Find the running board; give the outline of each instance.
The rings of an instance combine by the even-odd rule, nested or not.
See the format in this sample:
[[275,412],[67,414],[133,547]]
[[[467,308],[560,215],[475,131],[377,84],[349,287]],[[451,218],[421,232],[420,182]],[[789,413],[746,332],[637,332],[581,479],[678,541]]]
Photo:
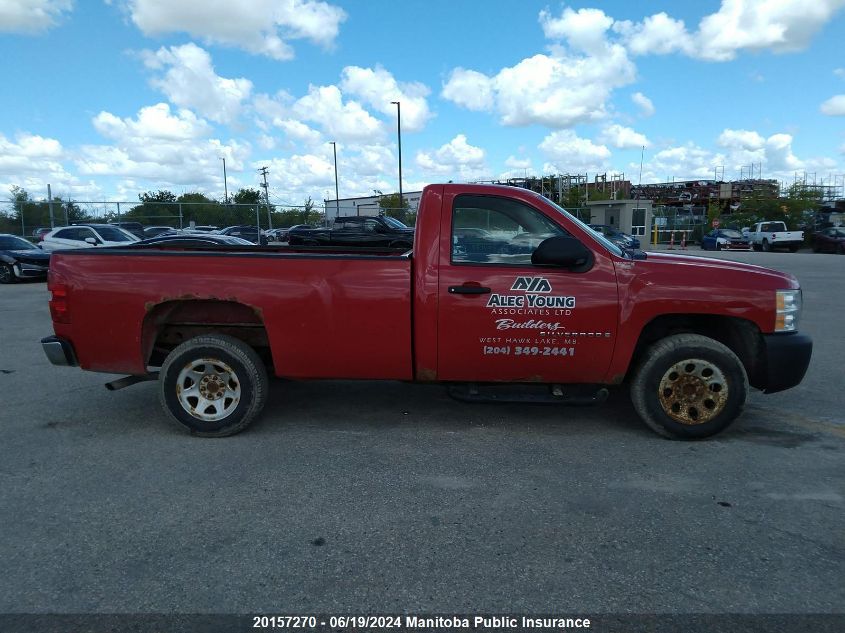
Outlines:
[[159,372],[153,372],[143,375],[130,375],[110,382],[105,384],[106,390],[115,391],[142,382],[158,380],[159,376]]
[[602,403],[608,398],[609,392],[607,388],[599,385],[580,385],[494,384],[461,383],[448,386],[449,395],[458,400],[466,402],[527,403],[550,404],[560,404],[578,406],[593,405]]

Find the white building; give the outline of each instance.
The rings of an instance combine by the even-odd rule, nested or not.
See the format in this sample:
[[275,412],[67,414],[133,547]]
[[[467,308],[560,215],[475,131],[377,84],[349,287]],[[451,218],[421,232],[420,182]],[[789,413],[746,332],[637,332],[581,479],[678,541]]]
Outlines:
[[[382,211],[379,206],[379,200],[381,196],[377,195],[372,196],[341,199],[337,200],[333,199],[324,199],[326,218],[328,219],[340,216],[376,216]],[[415,211],[418,209],[422,191],[415,192],[403,192],[403,197],[409,206],[410,210]]]

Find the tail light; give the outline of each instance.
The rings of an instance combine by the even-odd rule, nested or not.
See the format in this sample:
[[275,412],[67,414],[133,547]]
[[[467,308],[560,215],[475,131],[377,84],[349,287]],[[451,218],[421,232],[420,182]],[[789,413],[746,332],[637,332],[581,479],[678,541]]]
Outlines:
[[49,303],[50,311],[53,322],[69,324],[71,321],[68,302],[68,287],[63,283],[50,280],[48,287],[52,294],[51,299]]

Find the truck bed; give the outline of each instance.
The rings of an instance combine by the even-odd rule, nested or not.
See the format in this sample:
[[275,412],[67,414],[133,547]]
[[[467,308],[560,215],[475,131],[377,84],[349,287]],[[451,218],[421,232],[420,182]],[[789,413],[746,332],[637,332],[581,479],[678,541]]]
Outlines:
[[[171,342],[193,335],[192,321],[207,321],[208,314],[214,314],[216,323],[230,327],[241,326],[263,329],[276,376],[295,378],[412,378],[411,339],[411,256],[382,249],[348,251],[332,248],[147,248],[82,249],[54,253],[51,268],[51,286],[65,284],[71,323],[56,323],[56,333],[73,342],[82,369],[115,373],[144,374],[163,328]],[[202,318],[191,318],[191,312],[177,307],[189,304],[202,311]]]

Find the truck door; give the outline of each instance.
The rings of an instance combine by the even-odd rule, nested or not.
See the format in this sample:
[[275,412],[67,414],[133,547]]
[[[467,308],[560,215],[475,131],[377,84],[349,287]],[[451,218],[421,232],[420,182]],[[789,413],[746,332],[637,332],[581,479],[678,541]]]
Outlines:
[[617,334],[618,302],[616,278],[612,258],[595,243],[585,244],[596,254],[591,269],[580,272],[531,265],[531,254],[538,244],[550,236],[570,234],[558,223],[564,217],[551,206],[541,212],[542,205],[507,197],[480,195],[448,195],[444,196],[444,210],[441,233],[450,236],[448,249],[443,239],[440,254],[438,329],[438,379],[461,381],[524,381],[554,383],[586,383],[602,381],[609,366]]

